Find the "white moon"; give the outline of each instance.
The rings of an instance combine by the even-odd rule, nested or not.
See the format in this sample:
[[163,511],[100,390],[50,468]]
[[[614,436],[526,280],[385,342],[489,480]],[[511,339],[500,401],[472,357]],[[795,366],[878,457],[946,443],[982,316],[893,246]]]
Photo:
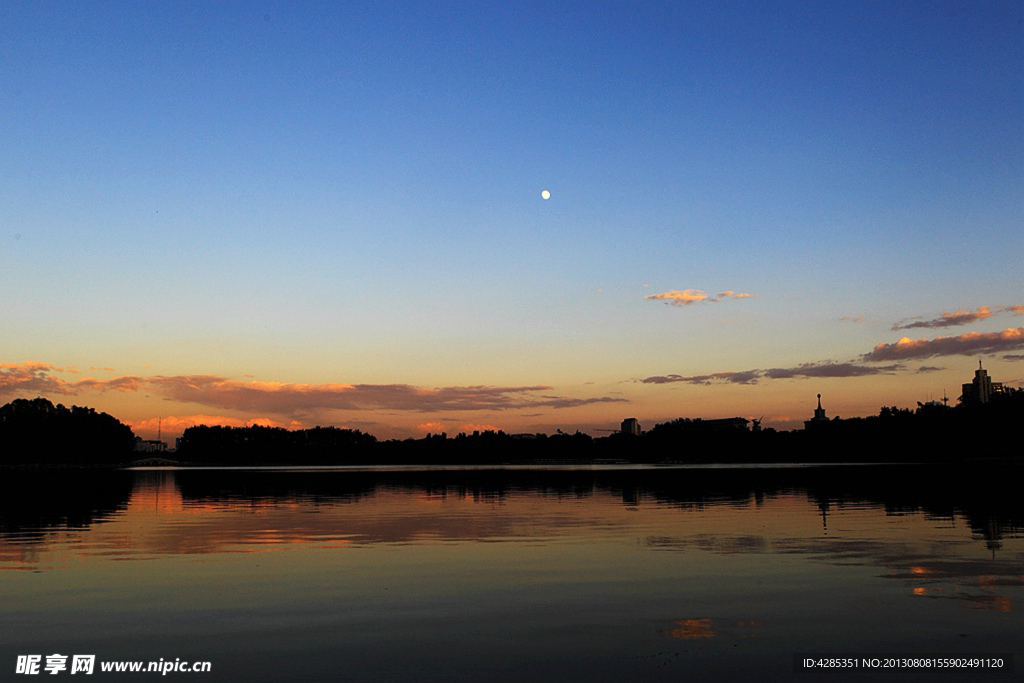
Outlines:
[[551,195],[549,191],[545,189],[546,190],[542,190],[541,195],[542,199],[546,200],[550,199]]

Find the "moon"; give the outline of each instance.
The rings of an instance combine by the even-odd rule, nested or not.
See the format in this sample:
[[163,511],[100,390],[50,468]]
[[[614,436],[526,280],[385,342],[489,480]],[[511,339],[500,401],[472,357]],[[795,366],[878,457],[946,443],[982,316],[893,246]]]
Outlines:
[[549,190],[546,189],[542,190],[541,195],[542,199],[546,200],[550,199],[551,195],[550,191]]

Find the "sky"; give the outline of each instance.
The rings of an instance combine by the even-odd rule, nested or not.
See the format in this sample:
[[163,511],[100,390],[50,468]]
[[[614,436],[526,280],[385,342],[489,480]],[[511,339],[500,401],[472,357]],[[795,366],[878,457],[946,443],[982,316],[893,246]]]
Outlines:
[[110,412],[145,437],[172,437],[191,424],[337,425],[392,438],[497,428],[513,433],[613,429],[627,416],[647,427],[675,417],[764,417],[765,426],[800,429],[821,395],[829,416],[875,415],[881,406],[957,397],[981,360],[995,381],[1024,386],[1024,2],[434,2],[0,3],[0,402],[39,396]]

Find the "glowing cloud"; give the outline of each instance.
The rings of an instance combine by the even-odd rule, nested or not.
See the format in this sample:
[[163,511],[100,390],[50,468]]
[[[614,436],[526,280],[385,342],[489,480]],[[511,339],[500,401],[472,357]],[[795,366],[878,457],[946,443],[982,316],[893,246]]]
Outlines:
[[700,290],[687,289],[681,291],[673,290],[658,294],[649,295],[643,298],[646,300],[660,300],[675,306],[689,306],[708,299],[708,295],[704,292]]
[[739,293],[732,291],[719,292],[715,297],[711,297],[702,290],[688,289],[684,290],[672,290],[662,293],[645,296],[644,300],[659,300],[674,306],[690,306],[697,303],[717,303],[727,299],[741,299],[752,298],[752,294]]
[[201,425],[211,426],[242,427],[254,426],[277,427],[292,429],[300,429],[305,426],[296,421],[283,422],[264,417],[247,419],[213,415],[197,414],[184,416],[166,416],[126,422],[135,432],[150,432],[155,433],[160,429],[167,433],[179,433],[190,427]]
[[870,362],[928,358],[938,356],[961,355],[972,355],[980,353],[991,353],[1024,348],[1024,327],[1019,328],[1010,328],[994,333],[969,333],[953,337],[940,337],[930,340],[921,339],[915,340],[905,337],[891,344],[879,344],[870,352],[863,355],[863,360]]
[[52,376],[52,372],[59,372],[61,369],[44,363],[34,362],[27,362],[18,364],[4,363],[0,364],[0,395],[14,394],[31,395],[56,394],[68,394],[72,393],[61,380]]

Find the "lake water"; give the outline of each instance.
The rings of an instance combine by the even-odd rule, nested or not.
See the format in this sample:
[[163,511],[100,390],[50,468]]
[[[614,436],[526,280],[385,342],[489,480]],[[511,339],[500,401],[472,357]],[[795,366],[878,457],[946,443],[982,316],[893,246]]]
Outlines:
[[[873,680],[1019,680],[1024,662],[1024,510],[1018,494],[1021,467],[979,467],[967,471],[921,466],[823,468],[580,468],[445,470],[173,470],[53,473],[0,472],[0,680],[33,680],[15,673],[18,655],[95,654],[97,661],[210,661],[209,673],[168,673],[171,679],[206,681],[496,681]],[[1017,670],[797,671],[793,656],[803,653],[982,655],[1008,656]],[[153,680],[161,674],[101,673],[88,680]]]

